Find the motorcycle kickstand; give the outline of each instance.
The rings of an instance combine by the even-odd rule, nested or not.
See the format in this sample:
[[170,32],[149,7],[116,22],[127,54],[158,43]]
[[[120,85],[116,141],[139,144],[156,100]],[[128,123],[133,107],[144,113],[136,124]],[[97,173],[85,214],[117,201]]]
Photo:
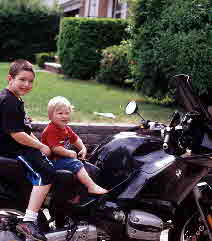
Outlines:
[[68,228],[66,239],[66,241],[70,241],[72,238],[77,229],[78,223],[71,220],[70,219],[69,217],[68,220],[68,225],[67,230]]
[[197,206],[201,216],[203,222],[206,227],[208,233],[209,239],[211,241],[212,241],[212,235],[210,231],[210,228],[204,214],[199,202],[200,196],[201,198],[201,193],[198,187],[196,185],[193,190],[194,195]]

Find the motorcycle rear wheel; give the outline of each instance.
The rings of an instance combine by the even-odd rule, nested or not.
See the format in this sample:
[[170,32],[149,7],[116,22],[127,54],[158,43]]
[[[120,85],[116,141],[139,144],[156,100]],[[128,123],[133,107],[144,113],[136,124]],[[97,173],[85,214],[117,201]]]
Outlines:
[[175,224],[174,228],[170,229],[168,235],[168,241],[194,241],[192,240],[199,241],[208,241],[209,239],[206,228],[203,223],[201,218],[198,212],[196,212],[190,216],[187,216],[187,218],[183,217],[180,219],[179,217],[178,219],[175,223]]

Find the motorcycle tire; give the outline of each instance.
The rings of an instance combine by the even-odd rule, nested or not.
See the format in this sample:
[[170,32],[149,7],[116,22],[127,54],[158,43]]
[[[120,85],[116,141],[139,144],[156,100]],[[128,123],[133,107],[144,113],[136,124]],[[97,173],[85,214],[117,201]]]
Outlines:
[[[208,241],[209,239],[206,228],[205,227],[200,216],[199,212],[195,212],[189,216],[187,215],[182,215],[175,220],[174,228],[170,229],[168,233],[168,241],[182,241],[180,240],[187,241],[194,241],[192,240],[199,241]],[[181,210],[182,214],[186,210]]]

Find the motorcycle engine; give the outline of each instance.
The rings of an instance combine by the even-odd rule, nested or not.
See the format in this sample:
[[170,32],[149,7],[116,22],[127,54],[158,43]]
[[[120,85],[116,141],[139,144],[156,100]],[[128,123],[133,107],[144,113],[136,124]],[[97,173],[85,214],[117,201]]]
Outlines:
[[132,210],[128,216],[127,224],[126,225],[127,235],[131,238],[140,240],[151,241],[156,241],[160,240],[160,236],[163,229],[163,222],[160,218],[155,215],[143,211],[137,210]]

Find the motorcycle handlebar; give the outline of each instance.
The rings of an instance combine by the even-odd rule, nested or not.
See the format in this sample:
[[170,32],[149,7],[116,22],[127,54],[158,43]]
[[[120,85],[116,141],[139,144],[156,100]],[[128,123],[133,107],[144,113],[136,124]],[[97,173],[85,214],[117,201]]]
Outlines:
[[164,138],[163,149],[166,150],[169,148],[168,142],[169,144],[170,134],[171,128],[169,127],[166,128],[166,133]]
[[134,132],[140,130],[140,129],[141,128],[139,124],[138,126],[132,127],[127,130],[127,131]]
[[165,127],[165,125],[161,123],[155,122],[149,120],[145,120],[140,123],[142,124],[128,129],[127,131],[135,132],[139,131],[144,130],[144,133],[151,135],[152,134],[158,136],[162,135],[161,134],[161,129],[162,131]]

